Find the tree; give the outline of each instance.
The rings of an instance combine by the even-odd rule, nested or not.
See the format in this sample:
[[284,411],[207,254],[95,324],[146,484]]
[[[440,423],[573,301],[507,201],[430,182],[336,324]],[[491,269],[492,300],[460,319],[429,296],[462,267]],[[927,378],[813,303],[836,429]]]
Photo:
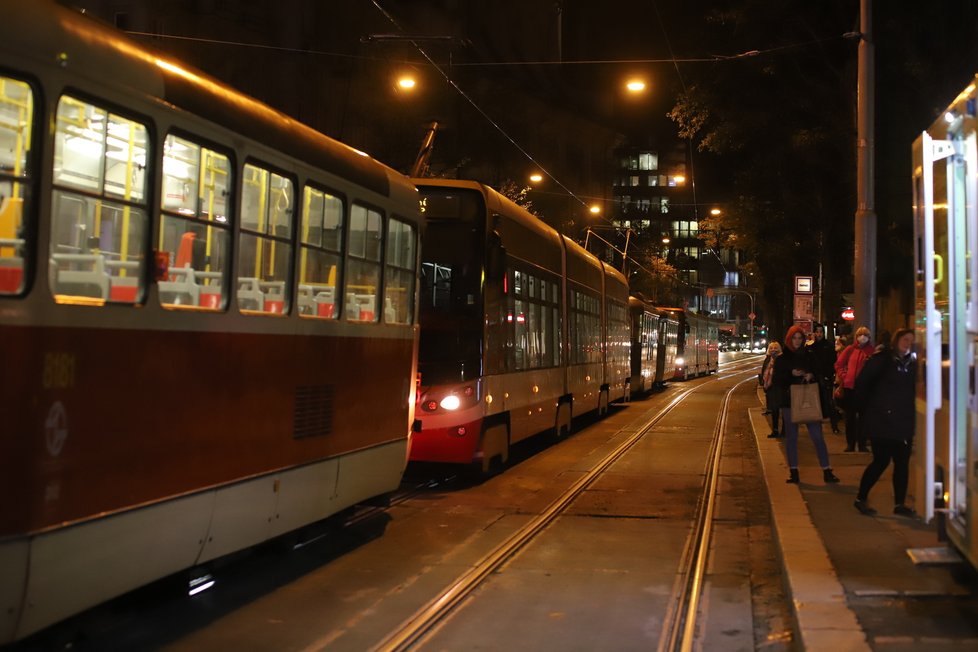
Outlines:
[[816,275],[822,262],[827,305],[835,305],[848,278],[854,208],[854,140],[855,42],[842,38],[857,16],[858,3],[840,1],[813,3],[793,0],[777,3],[743,0],[725,11],[707,15],[707,32],[712,44],[746,54],[723,60],[688,76],[688,85],[669,114],[682,137],[691,139],[697,150],[723,166],[729,180],[728,196],[736,197],[719,216],[700,220],[700,229],[708,232],[707,245],[740,248],[746,260],[756,262],[764,309],[771,322],[781,325],[790,320],[790,285],[795,274]]

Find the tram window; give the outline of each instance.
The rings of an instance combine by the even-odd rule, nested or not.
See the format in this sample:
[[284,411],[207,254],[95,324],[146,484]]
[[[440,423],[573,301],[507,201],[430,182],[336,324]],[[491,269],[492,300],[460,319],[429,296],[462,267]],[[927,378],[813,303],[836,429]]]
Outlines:
[[349,242],[349,272],[346,280],[345,309],[348,321],[377,322],[378,291],[380,278],[382,219],[380,212],[355,204],[351,208]]
[[244,167],[240,213],[241,227],[236,297],[240,311],[250,314],[288,314],[289,306],[292,251],[291,240],[294,199],[294,186],[290,179],[255,165],[247,163]]
[[307,185],[303,192],[303,202],[300,241],[301,245],[299,267],[298,307],[300,316],[306,318],[337,319],[339,312],[336,297],[336,290],[341,270],[345,207],[342,199]]
[[393,218],[389,221],[386,254],[384,321],[388,323],[411,324],[414,310],[414,286],[416,258],[416,233],[412,225]]
[[0,295],[15,295],[24,291],[25,258],[32,249],[27,241],[25,218],[31,197],[28,193],[31,172],[29,168],[34,116],[32,87],[23,82],[0,76]]
[[227,281],[230,258],[230,225],[228,200],[231,183],[231,169],[228,157],[188,139],[170,134],[164,141],[159,251],[168,255],[168,269],[166,278],[158,283],[160,302],[163,307],[169,309],[221,311],[227,302]]
[[58,103],[55,136],[49,274],[50,290],[58,303],[81,303],[101,305],[107,302],[134,304],[140,301],[144,292],[145,245],[148,231],[148,217],[146,200],[148,133],[145,125],[69,96],[62,96]]
[[570,293],[570,364],[579,364],[601,361],[600,336],[600,305],[598,299],[573,289]]

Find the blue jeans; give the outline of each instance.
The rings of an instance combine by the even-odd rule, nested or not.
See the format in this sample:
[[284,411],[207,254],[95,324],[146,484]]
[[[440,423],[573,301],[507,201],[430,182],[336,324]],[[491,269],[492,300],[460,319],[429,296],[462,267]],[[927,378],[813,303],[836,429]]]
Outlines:
[[[785,436],[787,459],[789,468],[798,468],[798,448],[799,426],[791,421],[791,407],[782,407],[783,427]],[[822,422],[817,422],[804,424],[814,445],[821,468],[825,469],[830,468],[829,457],[822,431]]]

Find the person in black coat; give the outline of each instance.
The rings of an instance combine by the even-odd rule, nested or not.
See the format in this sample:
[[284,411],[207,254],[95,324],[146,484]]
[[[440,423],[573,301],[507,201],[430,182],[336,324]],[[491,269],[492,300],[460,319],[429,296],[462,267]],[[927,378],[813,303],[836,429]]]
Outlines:
[[855,400],[863,406],[867,431],[871,440],[873,459],[863,473],[854,506],[863,514],[872,515],[876,511],[867,504],[869,492],[893,460],[894,514],[913,517],[915,512],[904,504],[907,492],[915,419],[915,397],[916,357],[913,352],[914,334],[910,329],[899,329],[893,337],[891,348],[884,347],[867,361],[856,382]]
[[818,366],[818,380],[820,388],[820,397],[824,411],[829,417],[833,433],[839,433],[838,425],[841,416],[834,403],[833,392],[835,381],[835,364],[837,357],[834,345],[824,338],[824,326],[816,322],[813,327],[814,340],[809,346],[810,350],[815,354]]
[[[805,344],[805,333],[799,326],[792,326],[787,333],[784,344],[784,351],[775,361],[773,382],[780,392],[789,474],[788,483],[799,483],[798,456],[798,447],[799,426],[791,421],[791,385],[814,382],[818,379],[820,370],[816,356]],[[840,479],[833,474],[829,461],[828,450],[823,436],[821,420],[805,424],[816,451],[819,462],[823,470],[823,478],[826,483],[837,483]]]

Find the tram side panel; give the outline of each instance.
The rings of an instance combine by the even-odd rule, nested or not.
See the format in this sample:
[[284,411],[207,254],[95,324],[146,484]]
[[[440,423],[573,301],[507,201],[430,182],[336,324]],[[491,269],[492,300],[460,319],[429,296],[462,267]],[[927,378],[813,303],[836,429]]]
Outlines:
[[602,329],[603,271],[599,260],[576,243],[564,237],[566,256],[566,287],[565,318],[567,325],[567,391],[573,398],[573,411],[575,416],[601,408],[602,399],[607,406],[607,390],[601,390],[604,383],[604,346]]
[[611,402],[620,401],[630,394],[631,381],[630,356],[631,341],[628,312],[628,303],[629,299],[627,281],[621,273],[606,264],[602,263],[604,274],[604,326],[603,331],[605,360],[603,388],[607,390],[607,400]]
[[660,332],[659,317],[642,299],[632,296],[629,300],[629,312],[631,323],[630,371],[631,395],[639,395],[652,390],[661,374],[657,367],[659,363],[659,338]]
[[978,158],[974,105],[978,97],[973,83],[956,98],[944,113],[913,143],[913,175],[915,242],[916,344],[918,355],[917,402],[917,438],[920,443],[914,447],[912,487],[918,510],[928,519],[935,515],[946,537],[974,567],[978,568],[978,520],[974,516],[978,484],[970,471],[978,462],[978,398],[972,376],[978,347],[978,319],[974,306],[978,305],[978,232],[978,211],[976,207]]

